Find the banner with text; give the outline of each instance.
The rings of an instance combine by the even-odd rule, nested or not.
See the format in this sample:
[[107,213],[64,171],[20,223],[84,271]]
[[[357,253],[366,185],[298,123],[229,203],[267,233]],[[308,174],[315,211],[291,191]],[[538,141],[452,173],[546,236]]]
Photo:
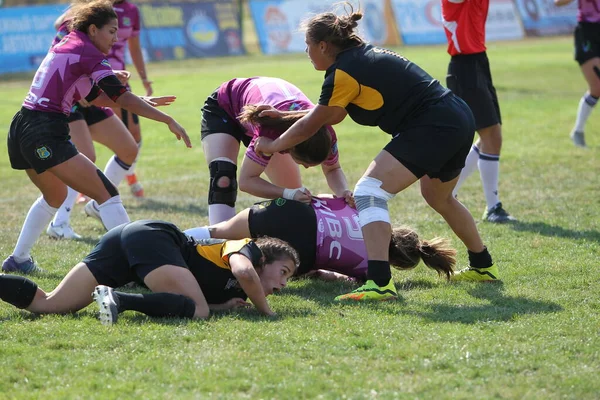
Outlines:
[[[303,21],[313,15],[330,10],[340,0],[250,0],[250,9],[256,28],[262,52],[266,54],[273,54],[305,51],[305,34],[300,30],[300,26]],[[395,45],[400,44],[394,22],[385,0],[362,0],[360,4],[365,16],[359,23],[358,33],[366,40],[374,44],[380,44]]]
[[54,23],[57,18],[67,8],[65,4],[56,5],[4,8],[0,8],[0,74],[35,70],[46,55],[56,33]]
[[[441,44],[446,43],[446,38],[443,27],[441,13],[441,0],[392,0],[392,6],[403,43],[408,45]],[[490,41],[522,39],[524,35],[523,29],[519,20],[517,8],[511,0],[491,0],[486,25],[486,40]]]
[[526,34],[529,36],[534,36],[557,35],[561,34],[572,33],[577,23],[577,14],[578,6],[576,1],[561,7],[557,7],[552,0],[515,0],[522,19]]
[[181,59],[193,57],[207,57],[245,54],[245,50],[243,46],[238,5],[236,0],[201,0],[193,3],[175,2],[138,4],[142,21],[141,42],[148,58],[155,61],[164,60]]

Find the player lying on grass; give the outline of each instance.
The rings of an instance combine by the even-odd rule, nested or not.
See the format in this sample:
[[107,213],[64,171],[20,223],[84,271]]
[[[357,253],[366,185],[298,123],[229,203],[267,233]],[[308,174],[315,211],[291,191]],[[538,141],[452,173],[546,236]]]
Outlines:
[[[33,281],[21,276],[0,274],[0,299],[13,305],[34,313],[51,314],[75,312],[85,307],[92,302],[92,295],[100,307],[100,319],[103,324],[114,324],[117,320],[118,314],[126,310],[136,311],[155,317],[207,318],[212,310],[223,310],[249,306],[248,298],[262,314],[274,315],[265,297],[282,289],[296,270],[299,263],[298,255],[290,245],[279,239],[271,238],[232,240],[210,240],[198,242],[185,234],[171,223],[153,220],[144,220],[121,225],[108,232],[85,258],[73,268],[56,288],[48,293],[40,289]],[[154,293],[146,294],[135,294],[119,292],[113,289],[133,281],[141,281]]]
[[[239,239],[247,237],[257,238],[263,236],[277,237],[287,242],[298,251],[300,262],[296,275],[314,275],[327,280],[352,280],[365,281],[367,270],[367,254],[358,220],[358,211],[347,204],[344,198],[329,198],[323,196],[313,197],[310,204],[281,198],[270,201],[260,202],[251,207],[240,212],[230,220],[207,227],[194,228],[184,231],[189,235],[199,240],[208,238]],[[389,246],[390,263],[399,270],[413,269],[421,260],[440,275],[450,279],[456,260],[456,250],[450,247],[447,239],[437,238],[427,241],[421,240],[416,232],[408,228],[394,228]]]

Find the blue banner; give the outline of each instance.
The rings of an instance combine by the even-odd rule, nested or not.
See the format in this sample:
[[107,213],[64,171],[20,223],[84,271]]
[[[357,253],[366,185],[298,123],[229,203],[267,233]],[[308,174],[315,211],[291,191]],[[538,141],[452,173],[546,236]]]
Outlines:
[[233,0],[203,0],[193,3],[181,3],[173,2],[142,4],[138,5],[142,21],[141,42],[146,54],[150,60],[158,61],[199,57],[206,57],[236,55],[244,54],[245,50],[243,46],[239,11],[237,1]]
[[446,38],[441,19],[441,0],[392,0],[392,5],[403,43],[407,45],[441,44],[446,43]]
[[566,6],[558,7],[554,4],[553,0],[514,0],[519,10],[525,31],[528,36],[537,36],[554,35],[572,33],[577,23],[577,1],[573,2]]
[[58,5],[0,8],[0,74],[27,71],[36,69],[45,56],[56,33],[54,22],[68,6],[62,4]]

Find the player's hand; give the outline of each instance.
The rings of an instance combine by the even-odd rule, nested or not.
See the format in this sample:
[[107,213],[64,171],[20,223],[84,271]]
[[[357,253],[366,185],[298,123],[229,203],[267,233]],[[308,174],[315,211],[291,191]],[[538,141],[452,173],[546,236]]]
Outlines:
[[251,307],[251,304],[245,301],[244,299],[240,298],[233,298],[229,300],[222,304],[223,310],[227,310],[241,308],[247,308]]
[[84,98],[83,98],[79,100],[78,103],[81,107],[87,108],[91,106],[91,104]]
[[348,205],[353,208],[357,208],[356,207],[354,196],[352,191],[350,190],[345,190],[343,193],[342,197],[343,197]]
[[275,151],[272,151],[272,146],[273,140],[265,137],[258,137],[255,142],[254,145],[254,149],[257,154],[261,154],[268,157],[272,155]]
[[294,200],[307,204],[310,204],[312,200],[312,196],[311,192],[307,189],[303,187],[303,190],[299,190],[294,196]]
[[155,97],[143,96],[139,96],[140,98],[148,104],[154,107],[163,106],[167,106],[171,104],[176,100],[176,96],[163,96]]
[[280,117],[284,115],[282,112],[278,110],[274,107],[270,105],[260,105],[257,107],[257,111],[260,111],[259,116],[260,117],[265,117],[276,118]]
[[114,71],[113,71],[116,76],[123,85],[126,85],[131,76],[131,74],[129,71],[123,70],[116,70]]
[[151,96],[153,93],[152,84],[153,82],[146,79],[142,79],[142,82],[144,87],[146,91],[146,96]]
[[192,146],[191,142],[185,130],[178,122],[173,119],[169,122],[168,126],[171,132],[174,133],[178,140],[183,140],[186,146],[186,147],[191,148]]

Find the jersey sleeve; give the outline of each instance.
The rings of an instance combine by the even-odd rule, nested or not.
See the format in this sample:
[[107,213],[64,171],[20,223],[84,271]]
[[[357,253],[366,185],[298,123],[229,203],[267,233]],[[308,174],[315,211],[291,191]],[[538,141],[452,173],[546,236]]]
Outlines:
[[255,242],[250,239],[242,239],[240,240],[230,240],[225,242],[222,248],[222,259],[229,267],[229,259],[231,255],[235,254],[239,254],[243,255],[249,259],[253,265],[259,265],[262,257],[262,253],[258,247]]
[[263,154],[260,154],[255,151],[255,144],[258,136],[254,136],[249,145],[246,151],[245,156],[249,158],[249,159],[266,168],[269,162],[270,162],[271,156],[267,156]]
[[345,108],[353,100],[360,95],[360,86],[354,78],[346,72],[338,68],[336,68],[331,71],[327,71],[319,100],[319,105],[328,106],[336,106]]
[[331,145],[331,149],[328,158],[322,163],[327,166],[331,166],[337,163],[338,163],[339,159],[338,147],[337,138],[335,131],[332,126],[327,127],[327,128],[331,135],[332,142]]

